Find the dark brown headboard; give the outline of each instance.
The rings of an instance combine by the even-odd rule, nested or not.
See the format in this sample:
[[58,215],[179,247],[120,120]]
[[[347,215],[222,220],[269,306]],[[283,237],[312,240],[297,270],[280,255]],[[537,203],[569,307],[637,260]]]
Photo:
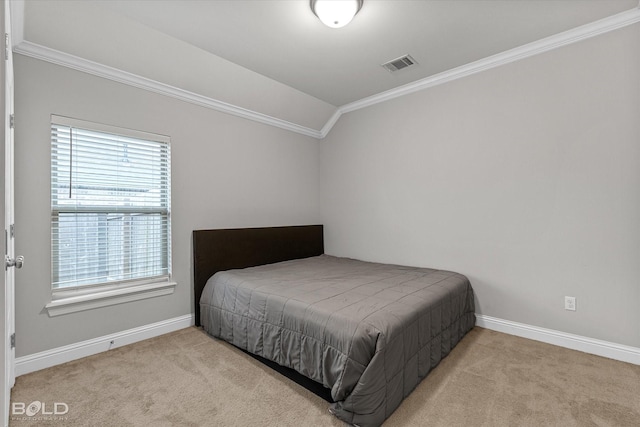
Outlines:
[[194,291],[195,324],[200,327],[200,313],[199,300],[207,280],[216,272],[232,269],[243,268],[320,255],[324,253],[323,232],[323,225],[233,229],[193,230]]

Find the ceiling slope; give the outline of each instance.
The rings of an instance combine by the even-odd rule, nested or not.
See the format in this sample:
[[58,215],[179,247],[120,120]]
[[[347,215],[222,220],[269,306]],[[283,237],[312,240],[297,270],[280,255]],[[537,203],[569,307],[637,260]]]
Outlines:
[[[225,26],[212,33],[204,28],[199,33],[224,38],[230,46],[242,46],[242,41],[234,41],[243,31],[269,38],[272,31],[288,33],[289,29],[275,31],[268,23],[278,21],[274,15],[283,14],[289,19],[298,12],[299,24],[319,40],[330,34],[335,44],[337,36],[349,37],[350,33],[327,33],[317,19],[307,17],[307,2],[271,0],[256,2],[238,0],[207,2],[177,1],[63,1],[57,0],[25,2],[18,0],[12,2],[14,33],[14,51],[196,104],[317,138],[325,137],[342,114],[524,58],[639,22],[640,10],[635,0],[614,0],[607,2],[557,0],[567,11],[574,5],[580,19],[551,20],[545,31],[570,28],[539,39],[540,31],[529,32],[527,38],[517,31],[504,31],[507,44],[494,42],[490,49],[484,41],[454,62],[447,62],[447,58],[435,58],[439,65],[393,81],[389,89],[380,91],[375,82],[377,70],[371,76],[354,74],[343,79],[341,74],[358,69],[346,62],[341,70],[329,73],[323,81],[304,67],[323,62],[325,58],[300,57],[296,67],[288,55],[300,47],[298,41],[290,42],[295,48],[281,46],[268,52],[272,59],[269,67],[278,66],[299,77],[302,83],[280,76],[268,77],[272,73],[262,65],[252,64],[246,57],[230,59],[211,52],[211,46],[190,39],[184,33],[186,16],[193,20],[194,5],[214,7],[238,27],[231,35],[221,33]],[[341,88],[345,99],[354,100],[337,106],[328,101],[332,96],[329,89],[334,86]],[[511,3],[521,5],[523,13],[531,9],[531,3],[550,3],[519,0],[500,2],[490,0],[476,4]],[[433,3],[435,2],[377,1],[376,6],[393,3],[406,14],[406,3]],[[487,55],[493,50],[536,36],[535,40]],[[175,27],[160,19],[170,12],[175,15]],[[256,28],[256,15],[263,15],[266,22]],[[367,83],[348,85],[354,76]],[[367,21],[364,7],[358,17],[359,22]],[[148,5],[158,6],[157,13],[149,13]],[[446,32],[432,37],[439,38],[454,37]],[[312,96],[314,85],[325,89]],[[250,15],[239,22],[238,11]],[[576,22],[602,17],[575,27]],[[467,1],[434,3],[455,3],[461,8]],[[400,27],[396,38],[406,37]],[[390,73],[378,66],[387,79]],[[617,11],[630,5],[636,6],[621,12]],[[583,5],[600,6],[587,10]],[[249,64],[252,70],[237,63]],[[185,8],[183,15],[177,5]],[[212,23],[220,21],[219,15]],[[195,20],[192,25],[199,28]],[[310,43],[320,43],[314,39]]]
[[[332,29],[322,24],[310,10],[308,0],[235,0],[193,1],[110,0],[101,4],[136,21],[337,106],[343,105],[554,35],[636,7],[638,0],[365,0],[362,8],[351,23],[344,28]],[[409,53],[419,65],[391,74],[380,65]]]
[[278,126],[284,128],[317,137],[317,132],[335,111],[336,107],[300,91],[134,21],[124,16],[100,7],[98,2],[88,1],[28,1],[24,3],[24,20],[23,41],[15,47],[16,52],[44,59],[124,82],[130,81],[135,86],[168,94],[184,100]]

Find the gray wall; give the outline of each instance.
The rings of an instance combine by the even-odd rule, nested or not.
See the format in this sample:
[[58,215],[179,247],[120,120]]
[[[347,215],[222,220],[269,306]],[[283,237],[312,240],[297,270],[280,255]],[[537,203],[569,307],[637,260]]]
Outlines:
[[[191,313],[191,230],[200,228],[325,223],[327,253],[373,260],[452,269],[468,274],[476,290],[478,313],[524,323],[640,347],[640,286],[640,143],[640,24],[343,116],[328,137],[321,143],[306,137],[192,105],[26,57],[16,56],[16,199],[17,253],[25,255],[27,263],[17,276],[16,303],[17,357]],[[42,309],[50,299],[49,117],[51,113],[172,136],[173,155],[173,272],[178,285],[175,294],[52,318]],[[563,311],[563,295],[578,297],[578,312]]]
[[[25,266],[16,277],[16,324],[18,357],[191,313],[191,233],[193,229],[319,223],[319,189],[318,142],[314,139],[203,108],[16,54],[16,225],[17,229],[16,250],[26,258]],[[178,284],[175,294],[51,318],[42,309],[50,300],[50,114],[60,115],[167,135],[172,138],[172,213],[173,275]]]
[[[585,41],[345,115],[321,145],[321,214],[328,253],[365,259],[448,269],[467,274],[476,290],[478,313],[640,348],[640,126],[640,23]],[[565,294],[577,297],[577,312],[568,312],[563,308]]]

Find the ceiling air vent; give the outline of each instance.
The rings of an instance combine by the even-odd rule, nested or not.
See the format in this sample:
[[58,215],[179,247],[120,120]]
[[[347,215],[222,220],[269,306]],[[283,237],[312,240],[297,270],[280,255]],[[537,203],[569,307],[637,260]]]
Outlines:
[[390,72],[394,72],[408,67],[418,63],[409,55],[405,55],[401,57],[390,61],[381,65]]

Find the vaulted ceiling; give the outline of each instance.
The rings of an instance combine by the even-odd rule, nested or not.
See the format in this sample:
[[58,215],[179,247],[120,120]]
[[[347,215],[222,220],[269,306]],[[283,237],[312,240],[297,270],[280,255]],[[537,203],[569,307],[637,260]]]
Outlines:
[[[311,11],[307,0],[86,0],[82,2],[51,0],[13,1],[14,46],[17,52],[126,82],[175,92],[205,106],[242,115],[312,136],[323,137],[342,113],[453,78],[543,51],[605,31],[640,21],[639,0],[365,0],[362,9],[349,25],[340,29],[326,28]],[[408,53],[417,61],[417,65],[391,74],[380,65]]]

